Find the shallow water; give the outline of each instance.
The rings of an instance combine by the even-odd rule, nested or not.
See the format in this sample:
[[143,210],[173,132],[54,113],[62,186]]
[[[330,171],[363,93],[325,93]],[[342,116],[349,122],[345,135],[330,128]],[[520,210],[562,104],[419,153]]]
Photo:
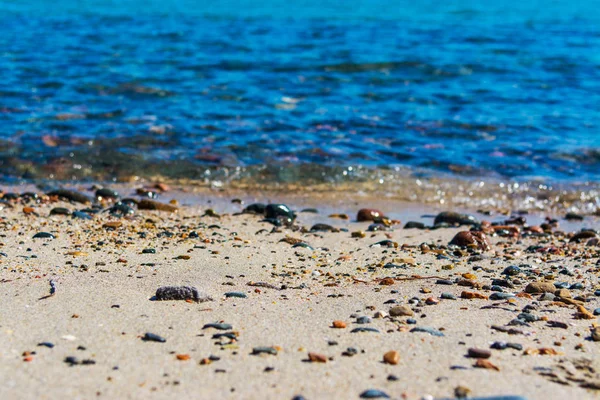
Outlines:
[[282,0],[203,2],[185,0],[121,1],[31,0],[0,3],[0,173],[7,180],[18,178],[103,178],[133,175],[203,178],[215,168],[226,178],[243,170],[245,179],[263,179],[265,163],[278,171],[270,179],[286,182],[308,178],[342,180],[360,170],[370,177],[386,170],[414,177],[461,177],[484,179],[542,180],[547,183],[600,181],[600,51],[600,9],[596,1],[477,2],[462,0],[453,2],[329,1],[303,0],[290,3]]

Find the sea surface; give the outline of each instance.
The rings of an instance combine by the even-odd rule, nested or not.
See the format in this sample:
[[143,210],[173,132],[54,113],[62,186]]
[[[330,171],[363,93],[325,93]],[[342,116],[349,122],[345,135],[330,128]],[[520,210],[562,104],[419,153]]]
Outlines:
[[550,184],[600,182],[600,0],[465,1],[308,0],[214,1],[170,0],[0,0],[0,179],[6,182],[23,179],[110,179],[132,175],[198,179],[210,175],[254,177],[253,172],[270,179],[291,182],[309,177],[340,180],[359,174],[381,176],[381,171],[418,178],[489,179]]

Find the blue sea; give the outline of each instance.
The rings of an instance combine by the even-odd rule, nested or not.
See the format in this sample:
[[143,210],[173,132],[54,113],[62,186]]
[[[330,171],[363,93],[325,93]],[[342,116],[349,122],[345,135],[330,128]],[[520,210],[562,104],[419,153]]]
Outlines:
[[600,182],[600,0],[467,1],[311,0],[258,0],[201,1],[183,0],[0,0],[0,177],[5,180],[26,178],[103,179],[132,175],[156,175],[195,178],[220,169],[253,171],[274,168],[292,173],[277,176],[327,175],[346,176],[355,171],[400,171],[415,176],[558,182]]

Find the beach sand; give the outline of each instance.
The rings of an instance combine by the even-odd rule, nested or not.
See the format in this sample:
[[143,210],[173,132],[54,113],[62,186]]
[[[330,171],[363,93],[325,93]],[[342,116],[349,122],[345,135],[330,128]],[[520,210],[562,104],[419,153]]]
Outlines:
[[[506,279],[513,287],[503,291],[518,294],[532,281],[581,283],[583,288],[569,290],[590,312],[600,306],[594,292],[598,287],[598,246],[569,243],[569,238],[558,233],[532,237],[489,237],[490,251],[447,249],[447,245],[458,232],[470,229],[464,226],[431,230],[403,229],[404,220],[390,231],[366,232],[364,238],[352,238],[352,231],[366,231],[370,222],[355,222],[357,210],[375,205],[385,213],[398,214],[403,206],[384,199],[331,200],[259,194],[245,198],[245,205],[231,203],[234,193],[215,193],[191,202],[195,194],[182,195],[177,213],[137,210],[134,216],[118,219],[102,212],[89,220],[49,214],[52,208],[82,209],[84,205],[60,201],[46,201],[31,205],[37,215],[25,213],[19,199],[3,206],[0,216],[0,361],[0,399],[181,398],[291,399],[298,394],[307,399],[358,398],[367,390],[376,388],[397,399],[454,398],[457,387],[467,388],[471,396],[520,395],[530,399],[593,399],[600,393],[600,342],[591,341],[591,330],[597,319],[578,319],[577,306],[560,301],[539,301],[540,294],[522,294],[507,300],[489,300],[491,279]],[[295,211],[314,203],[320,213],[297,212],[296,226],[309,230],[314,223],[325,223],[345,230],[338,232],[303,232],[262,222],[262,216],[248,214],[234,215],[250,203],[251,197],[266,202],[287,202]],[[212,298],[212,302],[152,301],[158,287],[191,285]],[[513,335],[491,327],[505,327],[528,306],[535,321],[511,326]],[[466,355],[471,348],[492,352],[482,368],[473,367],[479,360]],[[407,306],[414,316],[389,317],[391,307]],[[520,343],[522,349],[489,349],[492,342]],[[391,350],[400,354],[396,366],[383,362],[383,355]],[[510,265],[521,265],[521,274],[507,277],[501,273]],[[148,331],[165,338],[165,343],[141,340]],[[204,325],[221,322],[231,324],[233,329],[220,331]],[[336,208],[349,214],[350,220],[327,217]],[[414,327],[431,327],[444,336],[411,331]],[[267,346],[278,353],[253,355],[253,349]],[[287,237],[298,239],[311,247],[296,247],[283,240]],[[55,239],[32,239],[37,232],[51,232]],[[327,362],[309,362],[309,352],[324,356]],[[464,291],[485,296],[474,299],[460,298]],[[208,203],[220,216],[205,216]],[[375,328],[378,332],[351,332],[360,327]],[[346,328],[332,328],[333,320],[344,321]],[[232,331],[234,339],[212,335]],[[114,229],[103,226],[110,221],[122,223]],[[243,293],[245,298],[224,296],[229,292]],[[413,205],[416,221],[423,205]],[[166,203],[173,195],[165,193],[159,200]],[[454,295],[457,299],[440,299],[443,293]],[[391,247],[373,244],[388,239]],[[51,279],[57,290],[49,296]],[[141,253],[152,248],[156,253]]]

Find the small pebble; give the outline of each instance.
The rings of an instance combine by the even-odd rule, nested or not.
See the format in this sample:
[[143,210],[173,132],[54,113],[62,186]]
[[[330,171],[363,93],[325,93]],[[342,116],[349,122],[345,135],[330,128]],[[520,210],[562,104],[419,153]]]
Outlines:
[[393,351],[389,351],[384,354],[383,359],[384,363],[393,365],[397,365],[398,364],[400,360],[400,356],[399,352],[395,351],[391,350]]

